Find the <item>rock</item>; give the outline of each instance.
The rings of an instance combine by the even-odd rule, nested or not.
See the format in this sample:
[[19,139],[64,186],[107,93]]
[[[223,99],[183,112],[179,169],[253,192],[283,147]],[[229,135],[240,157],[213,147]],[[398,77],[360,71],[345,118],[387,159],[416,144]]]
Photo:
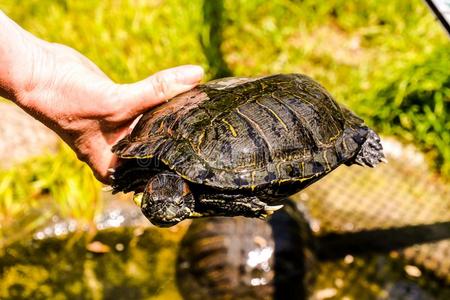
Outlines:
[[27,114],[18,107],[12,104],[0,101],[0,111],[2,115],[0,123],[0,168],[9,168],[15,164],[26,160],[32,157],[41,155],[47,152],[55,151],[59,140],[58,136],[44,125]]

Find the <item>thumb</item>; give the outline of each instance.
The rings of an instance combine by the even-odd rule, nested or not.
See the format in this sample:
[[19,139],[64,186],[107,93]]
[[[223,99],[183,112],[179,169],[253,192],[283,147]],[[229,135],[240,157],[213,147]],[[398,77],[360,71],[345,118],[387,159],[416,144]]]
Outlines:
[[124,84],[120,85],[120,92],[123,96],[121,98],[130,115],[135,116],[140,114],[148,109],[161,103],[181,93],[189,90],[196,86],[202,79],[204,72],[200,66],[192,65],[185,65],[161,71],[138,82],[130,84]]

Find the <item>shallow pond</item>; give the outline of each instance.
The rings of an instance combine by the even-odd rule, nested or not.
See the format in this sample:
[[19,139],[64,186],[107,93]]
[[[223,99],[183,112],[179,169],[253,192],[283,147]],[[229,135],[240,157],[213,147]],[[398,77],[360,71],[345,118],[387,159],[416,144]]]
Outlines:
[[[323,259],[315,257],[314,248],[304,240],[286,219],[278,220],[277,229],[273,229],[266,223],[259,220],[218,218],[195,223],[188,229],[186,224],[170,229],[131,227],[110,228],[100,231],[94,236],[71,234],[67,236],[23,241],[7,248],[0,258],[1,278],[0,299],[203,299],[304,299],[307,292],[311,299],[450,299],[450,286],[445,280],[410,263],[393,252],[382,254],[348,255]],[[271,239],[276,234],[278,238]]]

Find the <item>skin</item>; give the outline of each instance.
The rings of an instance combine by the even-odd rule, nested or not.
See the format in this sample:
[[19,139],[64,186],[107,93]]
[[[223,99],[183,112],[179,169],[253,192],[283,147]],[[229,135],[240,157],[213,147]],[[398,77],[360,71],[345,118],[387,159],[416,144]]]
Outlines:
[[149,178],[141,192],[135,194],[134,201],[141,209],[143,213],[149,220],[153,224],[162,227],[169,227],[174,225],[187,218],[195,218],[211,216],[244,216],[264,219],[275,211],[283,207],[283,205],[269,205],[259,199],[259,197],[245,192],[241,193],[229,193],[218,190],[212,190],[200,185],[190,184],[179,175],[174,172],[168,170],[164,170]]
[[111,151],[111,146],[127,134],[138,116],[150,108],[168,100],[178,94],[191,89],[199,83],[204,75],[201,67],[192,65],[181,66],[159,72],[135,83],[123,84],[115,83],[90,60],[72,48],[60,44],[52,43],[39,39],[23,29],[0,11],[0,95],[11,100],[28,113],[57,133],[75,152],[80,159],[89,165],[97,178],[104,183],[110,183],[108,168],[116,167],[117,159]]

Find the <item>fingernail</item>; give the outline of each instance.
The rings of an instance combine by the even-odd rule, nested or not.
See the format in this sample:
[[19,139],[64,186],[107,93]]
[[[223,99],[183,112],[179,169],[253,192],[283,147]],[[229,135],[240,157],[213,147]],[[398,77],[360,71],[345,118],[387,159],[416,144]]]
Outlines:
[[177,81],[184,84],[195,84],[199,82],[203,78],[204,72],[202,67],[195,65],[185,65],[187,66],[182,66],[178,67],[176,71]]

